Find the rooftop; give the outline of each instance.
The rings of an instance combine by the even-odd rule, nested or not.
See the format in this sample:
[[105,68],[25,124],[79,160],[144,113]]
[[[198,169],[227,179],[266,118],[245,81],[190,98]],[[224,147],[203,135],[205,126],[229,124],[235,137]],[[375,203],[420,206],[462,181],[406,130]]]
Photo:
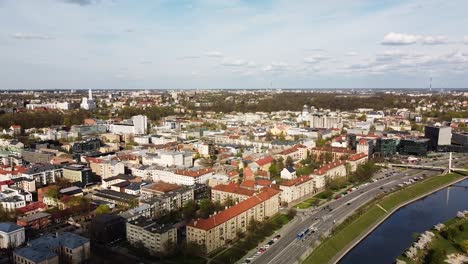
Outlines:
[[281,191],[267,187],[264,187],[261,192],[237,204],[206,219],[195,220],[186,225],[192,227],[199,229],[205,230],[209,230],[215,227],[224,223],[229,220],[254,207],[261,203],[266,201],[280,193]]

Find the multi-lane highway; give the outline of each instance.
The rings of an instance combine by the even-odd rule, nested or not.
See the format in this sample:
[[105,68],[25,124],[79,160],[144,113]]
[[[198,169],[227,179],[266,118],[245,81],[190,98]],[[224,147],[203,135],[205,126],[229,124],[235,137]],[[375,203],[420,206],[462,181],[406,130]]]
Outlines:
[[[319,236],[326,235],[330,232],[333,226],[341,222],[345,219],[357,209],[378,195],[388,191],[392,188],[396,187],[412,178],[425,175],[427,178],[441,173],[437,171],[426,171],[411,169],[401,171],[388,169],[378,173],[375,177],[381,180],[365,185],[337,200],[334,200],[317,208],[298,212],[298,214],[291,224],[276,233],[275,235],[280,234],[281,238],[264,252],[252,260],[253,263],[265,264],[270,263],[280,264],[293,263],[299,260],[302,255],[318,240]],[[424,165],[442,166],[448,164],[447,155],[437,160],[426,160]],[[456,155],[455,157],[458,166],[462,167],[468,165],[468,156]],[[315,232],[305,236],[301,239],[297,239],[297,234],[312,226],[317,230]],[[240,262],[244,262],[246,257],[251,257],[251,253],[244,257]]]

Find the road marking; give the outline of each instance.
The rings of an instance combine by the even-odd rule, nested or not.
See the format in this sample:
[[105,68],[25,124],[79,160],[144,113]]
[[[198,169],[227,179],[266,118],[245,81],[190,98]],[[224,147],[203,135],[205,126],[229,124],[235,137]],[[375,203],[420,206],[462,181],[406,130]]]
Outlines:
[[383,211],[388,212],[388,211],[378,204],[376,204],[377,206],[383,210]]

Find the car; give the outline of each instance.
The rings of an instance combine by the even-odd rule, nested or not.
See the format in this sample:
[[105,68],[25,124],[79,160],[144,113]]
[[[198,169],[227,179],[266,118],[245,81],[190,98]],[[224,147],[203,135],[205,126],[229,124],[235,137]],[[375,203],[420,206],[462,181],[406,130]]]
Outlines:
[[350,201],[349,203],[348,201],[347,205],[351,205]]
[[271,246],[269,244],[265,244],[263,247],[265,249],[267,249]]
[[381,190],[385,188],[383,187],[382,185],[380,188]]
[[273,243],[274,244],[275,241],[274,240],[271,240],[267,243],[270,247]]
[[282,236],[280,234],[276,235],[275,237],[273,237],[278,239]]

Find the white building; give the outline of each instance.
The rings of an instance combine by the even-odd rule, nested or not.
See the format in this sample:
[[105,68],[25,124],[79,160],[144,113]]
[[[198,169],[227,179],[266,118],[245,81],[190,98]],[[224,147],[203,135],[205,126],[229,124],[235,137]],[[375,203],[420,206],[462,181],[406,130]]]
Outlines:
[[84,97],[82,99],[82,103],[80,105],[81,108],[87,110],[94,110],[96,108],[96,104],[93,99],[92,95],[92,91],[90,88],[88,98]]
[[19,226],[14,223],[8,222],[3,222],[1,223],[0,224],[0,248],[4,249],[11,248],[15,248],[21,245],[25,242],[25,231],[24,227]]
[[127,134],[142,135],[146,134],[147,128],[147,117],[142,115],[137,115],[139,116],[134,116],[130,119],[122,122],[123,123],[111,124],[109,128],[110,132],[114,133],[115,134]]
[[296,172],[293,167],[286,167],[280,172],[282,180],[283,179],[288,179],[288,180],[296,178]]

